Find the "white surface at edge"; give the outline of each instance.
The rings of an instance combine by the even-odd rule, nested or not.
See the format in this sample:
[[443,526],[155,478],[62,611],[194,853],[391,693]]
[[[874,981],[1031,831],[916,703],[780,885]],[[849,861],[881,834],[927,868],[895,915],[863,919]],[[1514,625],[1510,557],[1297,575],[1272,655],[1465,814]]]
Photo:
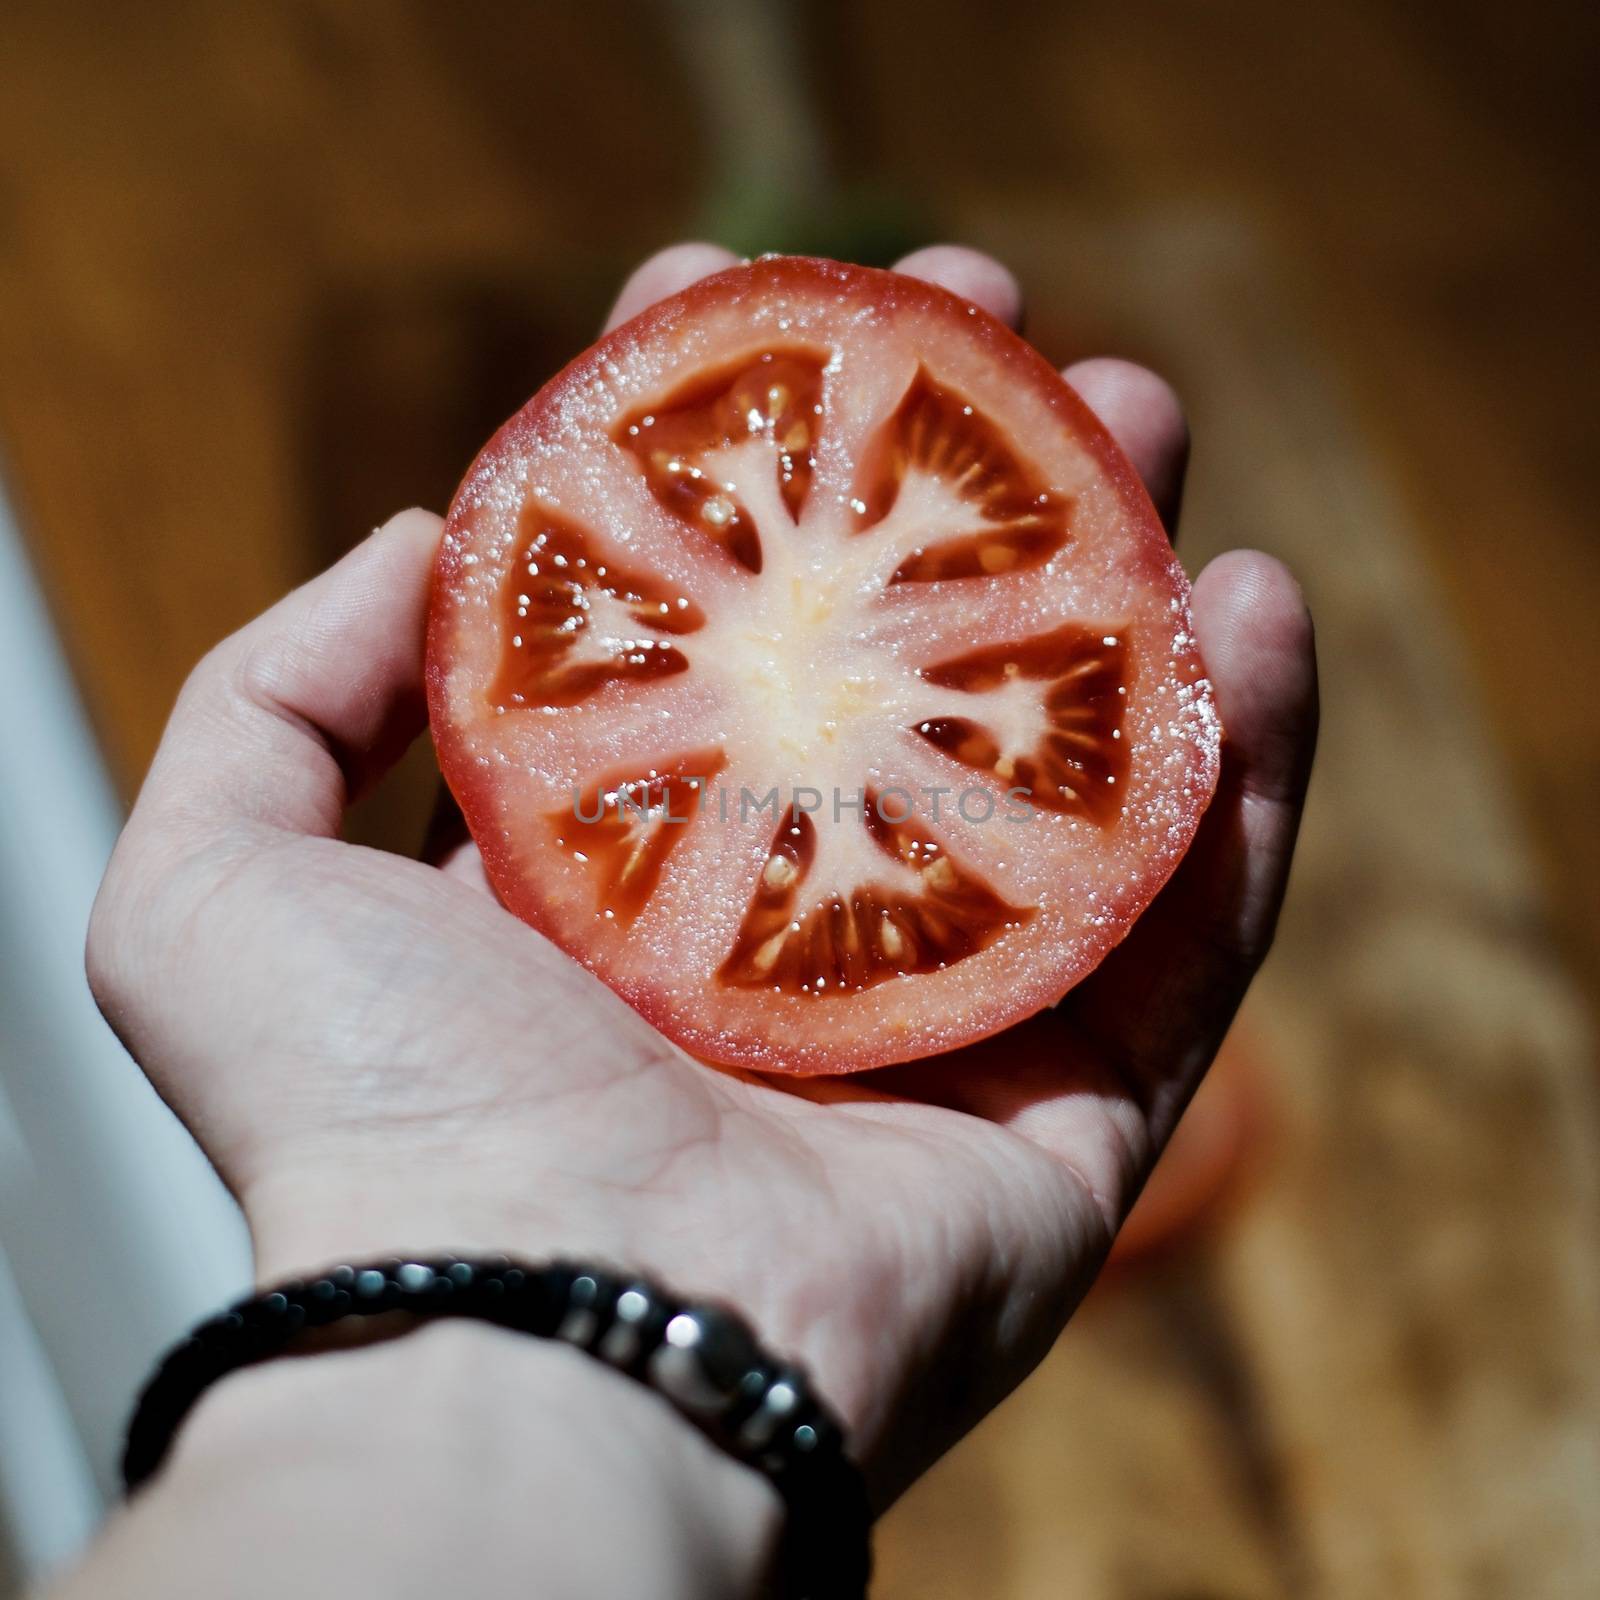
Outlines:
[[[134,1395],[160,1350],[194,1320],[249,1283],[249,1244],[237,1209],[200,1152],[121,1048],[98,1014],[83,978],[82,945],[90,907],[120,821],[119,810],[24,550],[12,508],[0,492],[0,680],[8,686],[7,734],[0,744],[0,1246],[11,1272],[0,1275],[0,1357],[7,1363],[0,1395],[0,1510],[24,1582],[72,1553],[114,1490],[122,1430]],[[27,1388],[54,1383],[54,1395]]]
[[4,1254],[0,1250],[0,1504],[3,1557],[0,1586],[24,1574],[33,1581],[57,1569],[86,1541],[96,1522],[100,1502],[92,1474],[54,1372],[24,1308]]

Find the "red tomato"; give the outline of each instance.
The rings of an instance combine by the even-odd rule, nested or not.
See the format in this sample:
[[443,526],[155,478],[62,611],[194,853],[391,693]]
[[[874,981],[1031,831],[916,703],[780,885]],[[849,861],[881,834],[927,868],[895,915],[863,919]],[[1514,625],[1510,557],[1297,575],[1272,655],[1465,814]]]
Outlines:
[[438,559],[429,624],[427,688],[439,759],[503,903],[587,965],[667,1035],[701,1058],[761,1070],[843,1073],[937,1053],[1002,1029],[1061,997],[1121,938],[1186,850],[1217,779],[1220,730],[1191,630],[1187,583],[1134,471],[1072,389],[1030,346],[979,309],[920,280],[817,260],[768,258],[721,273],[653,307],[571,363],[493,438],[456,494]]

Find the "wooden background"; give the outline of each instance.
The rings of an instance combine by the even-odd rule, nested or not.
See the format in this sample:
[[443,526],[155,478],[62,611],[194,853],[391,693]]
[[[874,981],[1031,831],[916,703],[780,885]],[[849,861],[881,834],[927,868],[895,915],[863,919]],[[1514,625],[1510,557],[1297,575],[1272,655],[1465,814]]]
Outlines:
[[[1192,564],[1235,542],[1271,548],[1299,569],[1319,614],[1327,730],[1303,855],[1278,951],[1243,1024],[1261,1102],[1244,1185],[1197,1239],[1100,1287],[1041,1373],[885,1520],[880,1596],[1166,1600],[1267,1596],[1574,1597],[1600,1573],[1600,1132],[1590,1026],[1599,982],[1600,548],[1591,531],[1597,314],[1588,204],[1597,163],[1595,7],[1353,0],[1340,4],[815,4],[283,0],[273,5],[12,0],[0,22],[0,434],[6,473],[111,765],[131,795],[183,674],[202,650],[406,502],[442,505],[477,442],[588,336],[627,265],[677,234],[710,231],[741,248],[809,247],[873,257],[936,237],[962,237],[1006,256],[1028,285],[1034,337],[1058,360],[1115,349],[1168,370],[1192,406],[1197,446],[1184,548]],[[365,836],[405,843],[429,792],[425,751],[359,824]]]

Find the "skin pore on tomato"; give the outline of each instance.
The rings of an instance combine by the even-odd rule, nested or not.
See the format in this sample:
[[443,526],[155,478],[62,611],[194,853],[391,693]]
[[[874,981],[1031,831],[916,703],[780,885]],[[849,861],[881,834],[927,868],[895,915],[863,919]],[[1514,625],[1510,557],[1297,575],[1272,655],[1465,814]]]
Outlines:
[[999,1031],[1062,997],[1121,939],[1186,851],[1217,781],[1221,732],[1190,624],[1188,584],[1135,472],[1073,390],[1027,343],[976,307],[918,279],[818,260],[768,257],[703,280],[611,333],[555,377],[490,441],[454,498],[436,565],[428,631],[429,715],[442,768],[503,904],[587,965],[672,1040],[703,1059],[760,1071],[845,1072],[932,1055]]

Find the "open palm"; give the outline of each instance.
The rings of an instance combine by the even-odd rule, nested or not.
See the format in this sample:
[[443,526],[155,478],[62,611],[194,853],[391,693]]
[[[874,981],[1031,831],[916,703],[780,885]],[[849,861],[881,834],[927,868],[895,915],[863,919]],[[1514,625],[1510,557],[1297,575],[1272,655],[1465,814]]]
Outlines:
[[[1272,935],[1309,768],[1317,715],[1310,626],[1292,578],[1268,557],[1238,552],[1214,562],[1196,582],[1194,616],[1227,734],[1221,789],[1183,866],[1122,946],[1060,1006],[1003,1035],[949,1056],[852,1078],[776,1083],[695,1063],[492,897],[471,843],[449,841],[425,864],[339,842],[342,811],[422,731],[422,626],[439,520],[411,511],[207,656],[188,683],[101,891],[89,945],[90,978],[109,1018],[242,1199],[265,1280],[359,1254],[475,1249],[602,1256],[742,1308],[769,1343],[803,1361],[849,1425],[880,1502],[889,1498],[1022,1377],[1060,1331],[1212,1055]],[[1137,464],[1170,525],[1181,480],[1186,433],[1161,380],[1118,362],[1090,362],[1067,373]],[[1016,321],[1016,291],[1004,269],[983,257],[947,247],[901,264]],[[614,322],[732,259],[706,246],[684,246],[649,261],[622,292]]]

